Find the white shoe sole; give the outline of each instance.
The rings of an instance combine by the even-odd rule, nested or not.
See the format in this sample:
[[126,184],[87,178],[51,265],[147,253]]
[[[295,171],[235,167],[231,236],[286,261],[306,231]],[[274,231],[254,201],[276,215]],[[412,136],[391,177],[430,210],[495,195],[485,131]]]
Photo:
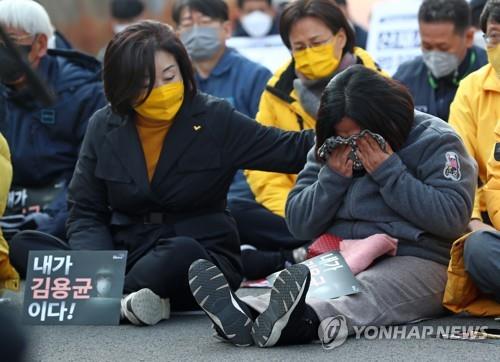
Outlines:
[[170,315],[170,306],[169,299],[163,299],[161,298],[149,289],[145,288],[126,296],[122,301],[122,310],[125,317],[132,323],[136,325],[154,325],[162,320],[169,319]]

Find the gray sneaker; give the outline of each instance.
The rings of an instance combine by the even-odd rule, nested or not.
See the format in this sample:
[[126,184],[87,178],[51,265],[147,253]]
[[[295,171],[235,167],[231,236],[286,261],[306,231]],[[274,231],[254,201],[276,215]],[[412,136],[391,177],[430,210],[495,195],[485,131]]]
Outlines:
[[121,299],[121,312],[122,318],[129,320],[133,325],[154,325],[161,321],[170,317],[170,304],[169,299],[162,299],[147,287],[136,292],[134,292]]

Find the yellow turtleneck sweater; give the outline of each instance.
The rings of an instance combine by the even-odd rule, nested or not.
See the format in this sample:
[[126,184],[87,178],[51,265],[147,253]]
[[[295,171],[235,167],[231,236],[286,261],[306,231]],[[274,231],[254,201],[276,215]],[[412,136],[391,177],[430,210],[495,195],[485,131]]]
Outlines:
[[167,121],[165,120],[160,121],[158,120],[148,120],[137,114],[136,119],[136,126],[143,151],[147,168],[149,182],[151,182],[163,147],[164,140],[174,120]]

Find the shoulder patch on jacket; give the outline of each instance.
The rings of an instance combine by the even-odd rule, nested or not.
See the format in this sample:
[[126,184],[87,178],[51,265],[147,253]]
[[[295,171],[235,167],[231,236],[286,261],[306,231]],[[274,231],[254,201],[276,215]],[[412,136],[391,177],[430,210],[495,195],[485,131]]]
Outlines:
[[446,152],[446,163],[443,172],[444,177],[453,181],[458,181],[461,179],[461,175],[460,164],[458,156],[455,152]]

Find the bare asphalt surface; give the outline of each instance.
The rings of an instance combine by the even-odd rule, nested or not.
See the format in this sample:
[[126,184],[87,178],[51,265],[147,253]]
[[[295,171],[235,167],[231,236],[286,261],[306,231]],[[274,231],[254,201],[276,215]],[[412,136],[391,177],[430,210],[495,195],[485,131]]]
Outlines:
[[[25,326],[29,344],[28,361],[204,361],[308,361],[323,360],[328,361],[343,360],[368,361],[500,361],[500,340],[466,341],[444,339],[435,337],[388,340],[384,339],[350,338],[342,345],[334,349],[325,350],[320,343],[305,345],[280,347],[261,349],[256,347],[238,348],[213,338],[209,320],[203,315],[175,316],[152,327],[138,327],[130,325],[110,326]],[[419,328],[426,326],[485,326],[500,328],[500,322],[493,319],[479,319],[448,316],[444,318],[418,323]],[[261,289],[241,289],[237,294],[262,293]],[[20,294],[9,295],[20,307],[21,299]]]

